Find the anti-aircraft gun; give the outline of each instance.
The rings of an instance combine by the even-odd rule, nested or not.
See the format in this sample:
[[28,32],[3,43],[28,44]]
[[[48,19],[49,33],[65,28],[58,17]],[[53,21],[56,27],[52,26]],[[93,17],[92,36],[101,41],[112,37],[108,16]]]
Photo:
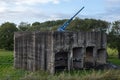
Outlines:
[[83,6],[75,15],[68,20],[61,26],[56,30],[59,31],[64,31],[66,28],[70,23],[76,15],[80,13],[84,8]]

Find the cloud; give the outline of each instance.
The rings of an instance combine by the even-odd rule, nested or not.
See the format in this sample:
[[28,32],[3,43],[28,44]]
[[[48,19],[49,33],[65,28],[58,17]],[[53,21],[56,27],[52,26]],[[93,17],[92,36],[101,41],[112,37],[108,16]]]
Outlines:
[[[54,4],[58,4],[62,1],[70,1],[68,0],[0,0],[0,12],[3,12],[9,9],[9,10],[14,9],[18,11],[19,10],[25,10],[26,7],[34,6],[38,4],[40,5],[41,4],[46,4],[50,3]],[[23,7],[24,5],[24,9]]]
[[[120,4],[119,4],[120,3],[120,0],[103,0],[104,4],[102,5],[104,7],[104,11],[100,13],[97,13],[93,15],[91,14],[91,15],[88,14],[88,15],[84,15],[83,18],[95,18],[95,19],[102,19],[102,20],[105,20],[110,22],[112,22],[117,20],[120,20]],[[104,5],[104,4],[106,4]]]
[[[54,4],[54,7],[58,5],[55,4],[61,5],[61,2],[63,5],[66,1],[66,3],[70,1],[73,1],[71,0],[0,0],[0,23],[3,23],[5,21],[11,21],[17,23],[23,21],[28,22],[32,22],[33,20],[33,22],[37,20],[38,21],[54,20],[58,19],[69,18],[73,15],[71,12],[71,14],[64,11],[65,12],[59,11],[57,10],[58,13],[56,13],[56,11],[52,10],[54,11],[47,9],[49,8],[46,8],[47,5],[50,5],[52,7]],[[104,12],[100,13],[96,13],[96,15],[95,15],[90,14],[86,15],[85,14],[79,17],[83,18],[92,18],[101,19],[109,21],[113,21],[119,19],[120,19],[120,5],[119,7],[120,0],[103,0],[106,5],[104,6],[105,10]],[[40,6],[42,5],[43,7]],[[44,6],[45,8],[43,9]]]
[[[120,0],[106,0],[106,5],[107,3],[106,8],[106,12],[103,14],[106,18],[113,21],[116,20],[120,19],[120,5],[119,7]],[[109,18],[107,18],[107,17],[108,17]]]
[[42,4],[50,3],[57,4],[61,1],[59,0],[15,0],[15,4],[21,5],[22,4],[33,5],[37,3]]
[[0,12],[2,12],[6,11],[7,7],[7,3],[3,2],[0,1]]
[[117,3],[120,2],[120,0],[104,0],[107,1],[108,3],[115,4]]
[[1,0],[0,2],[4,2],[8,3],[9,1],[9,5],[11,2],[11,4],[22,5],[24,4],[29,5],[33,5],[37,3],[41,4],[45,4],[50,3],[57,4],[61,2],[62,1],[67,1],[65,0],[10,0],[12,1],[8,0],[2,0],[4,1]]
[[120,4],[119,6],[120,0],[106,0],[106,8],[110,9],[119,8],[120,8]]
[[5,21],[12,21],[16,23],[18,23],[22,21],[26,21],[30,22],[35,20],[42,21],[54,19],[55,20],[60,18],[59,15],[52,13],[48,15],[46,10],[44,10],[40,7],[38,6],[43,4],[47,5],[50,4],[54,5],[58,4],[62,1],[70,1],[68,0],[0,0],[0,5],[1,3],[0,8],[0,15],[1,13],[0,18],[0,23],[3,23]]

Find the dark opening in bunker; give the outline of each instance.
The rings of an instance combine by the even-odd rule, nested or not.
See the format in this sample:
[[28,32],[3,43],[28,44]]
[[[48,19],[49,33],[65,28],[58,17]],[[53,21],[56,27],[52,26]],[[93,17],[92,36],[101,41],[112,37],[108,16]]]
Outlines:
[[104,64],[106,61],[106,50],[104,49],[98,49],[97,54],[97,65],[102,64]]
[[61,52],[56,53],[55,56],[55,72],[58,71],[63,71],[68,69],[68,52],[61,51]]
[[85,61],[85,65],[84,63],[85,68],[93,68],[94,66],[94,62],[93,51],[94,47],[88,47],[86,48]]
[[79,69],[83,68],[83,59],[82,61],[83,57],[82,47],[75,47],[77,48],[73,48],[73,68],[75,69]]

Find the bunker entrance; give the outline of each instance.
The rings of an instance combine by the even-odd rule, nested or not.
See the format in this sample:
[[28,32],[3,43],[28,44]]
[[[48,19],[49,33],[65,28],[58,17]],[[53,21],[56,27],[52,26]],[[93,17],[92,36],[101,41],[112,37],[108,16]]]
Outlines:
[[73,68],[75,69],[79,69],[83,68],[83,57],[82,48],[80,47],[76,47],[78,48],[73,48]]
[[55,54],[55,72],[58,71],[63,71],[68,69],[68,52],[61,51],[63,52],[59,52]]
[[94,47],[88,47],[86,48],[85,61],[85,65],[84,63],[85,68],[93,68],[94,66],[94,62],[93,51]]
[[104,49],[98,49],[97,54],[97,65],[102,64],[104,64],[106,61],[106,50]]

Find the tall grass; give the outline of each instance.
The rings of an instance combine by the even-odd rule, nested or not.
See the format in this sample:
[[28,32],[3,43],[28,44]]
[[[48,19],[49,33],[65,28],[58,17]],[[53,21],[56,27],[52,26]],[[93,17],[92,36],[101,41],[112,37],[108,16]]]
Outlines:
[[25,75],[26,73],[27,75],[27,71],[22,70],[18,70],[14,69],[13,64],[13,59],[14,61],[13,56],[13,51],[10,51],[0,50],[0,80],[16,80]]
[[72,73],[73,74],[69,73],[63,72],[58,75],[51,75],[47,73],[44,73],[44,71],[41,75],[41,72],[37,72],[33,73],[30,74],[25,76],[25,77],[22,78],[22,80],[120,80],[120,71],[118,70],[109,70],[99,71],[91,70],[90,72],[88,71],[81,71],[83,72],[79,71],[75,72],[74,74]]
[[[31,72],[23,70],[15,69],[14,70],[13,63],[13,53],[12,51],[8,51],[0,50],[0,80],[120,80],[120,70],[103,70],[105,71],[99,70],[98,71],[92,70],[81,70],[77,71],[65,72],[57,73],[53,75],[43,71]],[[113,59],[115,60],[115,62],[117,62],[116,64],[120,63],[118,62],[117,61],[113,58],[112,57],[109,61],[112,60],[112,62],[113,62],[112,58]]]

